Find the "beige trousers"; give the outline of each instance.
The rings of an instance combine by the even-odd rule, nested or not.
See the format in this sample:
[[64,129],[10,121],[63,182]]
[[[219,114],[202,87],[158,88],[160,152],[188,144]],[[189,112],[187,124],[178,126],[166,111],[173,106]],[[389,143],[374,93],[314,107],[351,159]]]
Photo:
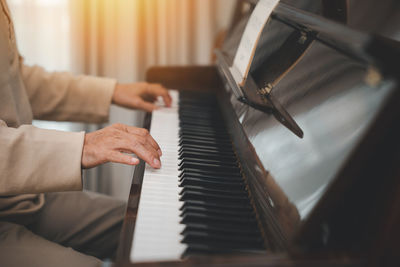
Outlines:
[[25,219],[29,224],[8,222],[0,219],[0,266],[8,267],[15,266],[38,266],[45,267],[50,266],[67,267],[92,266],[101,266],[101,259],[114,257],[117,247],[125,210],[125,203],[102,195],[84,192],[67,192],[45,194],[46,200],[44,207],[36,214]]

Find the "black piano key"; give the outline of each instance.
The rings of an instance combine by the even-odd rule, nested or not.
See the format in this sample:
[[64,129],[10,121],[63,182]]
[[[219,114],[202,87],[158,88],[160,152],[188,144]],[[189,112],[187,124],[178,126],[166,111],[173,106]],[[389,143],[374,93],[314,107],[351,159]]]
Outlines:
[[216,123],[206,123],[199,120],[200,121],[191,120],[187,120],[185,121],[180,121],[179,125],[183,128],[187,128],[185,127],[192,128],[196,128],[205,129],[214,132],[219,132],[217,131],[224,132],[225,132],[224,126],[220,124]]
[[238,242],[245,246],[255,248],[253,247],[258,247],[258,248],[263,246],[263,239],[259,236],[235,235],[226,235],[219,233],[215,231],[210,232],[200,231],[187,231],[181,235],[185,236],[182,241],[184,243],[215,243]]
[[202,185],[209,186],[213,185],[217,186],[219,185],[221,186],[225,186],[233,188],[245,188],[245,184],[243,180],[240,179],[242,178],[234,179],[221,177],[213,176],[197,176],[192,174],[185,175],[187,174],[185,174],[181,177],[178,180],[180,184],[184,187],[185,185],[189,185],[190,183],[194,183],[198,181],[200,182],[204,182],[204,184]]
[[263,239],[259,232],[249,233],[243,233],[231,231],[224,231],[204,228],[194,227],[188,227],[183,231],[181,233],[182,236],[203,236],[204,239],[208,239],[212,240],[212,238],[216,238],[220,240],[223,240],[231,242],[238,242],[245,241],[257,244],[263,246]]
[[230,148],[226,148],[222,149],[217,147],[202,145],[189,144],[185,144],[185,146],[183,146],[177,151],[179,152],[187,150],[190,150],[197,151],[195,150],[213,153],[219,153],[223,154],[232,155],[234,154],[233,150]]
[[[209,164],[213,164],[219,166],[223,165],[226,166],[232,166],[236,167],[238,166],[238,162],[236,160],[232,160],[232,157],[225,157],[219,158],[215,153],[211,154],[206,153],[202,152],[191,152],[183,151],[180,153],[178,153],[178,156],[181,161],[191,162],[195,163],[196,162],[209,162]],[[195,156],[191,153],[196,153],[196,156]]]
[[186,143],[195,143],[211,145],[220,146],[227,146],[232,147],[232,144],[230,140],[222,140],[217,138],[205,137],[201,137],[190,135],[182,135],[180,138],[180,140],[179,145],[183,145]]
[[243,189],[243,191],[245,187],[243,183],[235,183],[222,181],[216,180],[208,180],[196,178],[183,178],[180,182],[180,187],[191,186],[206,186],[209,188],[217,188],[215,189],[222,188],[226,188],[234,190],[239,190]]
[[[223,224],[242,221],[246,221],[250,219],[255,223],[256,221],[255,217],[245,213],[236,212],[235,214],[232,210],[231,213],[223,213],[215,211],[205,211],[207,212],[201,211],[197,211],[191,207],[192,208],[187,208],[181,211],[180,217],[185,218],[187,217],[185,216],[199,216],[197,217],[201,218],[204,216],[209,219],[210,223],[213,223],[217,221],[222,223]],[[200,223],[204,223],[204,221],[197,221]]]
[[179,155],[181,155],[184,153],[200,153],[204,155],[209,155],[213,157],[220,156],[222,157],[220,158],[228,158],[228,159],[234,156],[234,153],[230,152],[224,152],[213,150],[208,149],[200,147],[181,147],[178,151]]
[[217,181],[235,184],[239,184],[244,185],[244,181],[242,177],[238,176],[237,174],[229,175],[226,173],[207,172],[205,171],[188,170],[184,170],[178,175],[179,181],[183,181],[185,177],[186,178],[195,178],[202,179],[206,181]]
[[240,169],[236,166],[226,166],[215,164],[207,163],[193,162],[187,161],[189,162],[183,161],[179,168],[179,170],[191,170],[189,169],[203,170],[209,172],[217,173],[219,172],[235,174],[239,173]]
[[235,155],[230,137],[225,127],[224,120],[219,109],[218,102],[214,94],[201,92],[185,92],[180,94],[179,115],[180,123],[179,140],[179,180],[181,189],[181,199],[183,203],[181,209],[182,223],[186,226],[182,232],[183,240],[188,246],[184,256],[193,255],[197,253],[208,253],[221,252],[226,253],[256,251],[263,250],[263,240],[258,228],[256,217],[253,208],[250,203],[249,196]]
[[201,113],[203,114],[193,115],[183,115],[179,116],[179,118],[180,122],[185,124],[186,123],[193,124],[191,123],[202,125],[211,125],[221,127],[223,130],[223,123],[222,118],[219,118],[215,116],[212,115],[214,114],[207,114]]
[[218,194],[223,194],[227,195],[240,196],[248,197],[247,192],[242,190],[242,188],[240,189],[234,190],[227,188],[215,188],[203,186],[196,186],[188,185],[184,187],[180,193],[180,195],[184,194],[182,193],[189,190],[191,191],[206,192],[210,192]]
[[184,243],[186,244],[191,248],[201,245],[206,246],[211,250],[214,251],[223,251],[229,249],[228,251],[231,253],[238,252],[244,253],[244,251],[256,251],[260,252],[263,248],[262,244],[255,243],[251,244],[248,244],[240,242],[232,242],[225,241],[227,242],[217,241],[208,241],[198,238],[194,240],[184,240],[180,243]]
[[180,108],[185,108],[185,110],[189,109],[189,110],[193,108],[194,109],[210,109],[217,110],[217,104],[216,100],[211,97],[209,98],[205,98],[203,99],[197,96],[196,95],[196,99],[194,102],[193,99],[185,98],[180,99]]
[[187,128],[181,128],[179,132],[179,136],[187,135],[188,136],[205,137],[209,137],[219,139],[228,140],[230,139],[229,135],[225,132],[215,133],[217,132],[207,132],[197,131],[193,129]]
[[208,148],[215,149],[219,151],[232,151],[232,147],[231,145],[223,144],[219,144],[211,142],[199,140],[183,140],[182,138],[180,142],[179,140],[179,145],[182,146],[190,145],[191,146],[199,146],[204,148]]
[[183,157],[179,156],[180,161],[181,160],[178,165],[178,166],[182,166],[184,162],[189,163],[195,163],[212,164],[229,167],[236,167],[238,166],[236,162],[226,161],[221,160],[219,159],[211,158],[207,158],[191,157],[187,156]]
[[259,232],[258,228],[246,228],[248,227],[236,228],[232,229],[230,228],[218,225],[210,225],[195,223],[187,223],[184,230],[183,230],[181,234],[184,234],[188,232],[195,231],[199,232],[199,231],[203,232],[214,233],[240,235],[254,236],[262,237],[260,232]]
[[186,200],[183,204],[181,208],[182,211],[185,207],[197,206],[206,207],[214,207],[224,209],[234,209],[252,211],[253,207],[249,204],[245,204],[241,203],[242,204],[225,202],[223,203],[219,203],[201,200]]
[[183,134],[179,134],[179,137],[184,140],[196,140],[201,141],[199,140],[205,141],[223,143],[232,145],[232,144],[230,139],[220,138],[217,136],[201,136],[196,134],[181,133]]
[[183,128],[189,127],[190,128],[196,127],[197,128],[202,128],[202,129],[214,132],[225,132],[224,128],[223,127],[225,126],[221,126],[221,124],[216,122],[214,123],[207,123],[203,121],[199,120],[193,120],[189,121],[180,121],[179,125]]
[[183,120],[190,120],[188,119],[198,120],[211,121],[211,122],[215,121],[219,121],[223,122],[223,120],[216,110],[211,108],[212,109],[204,109],[202,110],[197,108],[193,109],[193,108],[189,110],[185,110],[181,109],[179,110],[184,111],[185,114],[182,114],[178,117]]
[[190,212],[186,211],[182,213],[182,223],[198,223],[208,225],[212,224],[212,225],[216,224],[221,225],[227,225],[245,227],[245,228],[252,227],[257,227],[257,223],[254,216],[227,215],[223,215],[218,213],[214,213],[208,212],[207,213],[201,212]]
[[216,255],[231,254],[243,253],[250,254],[248,253],[257,254],[263,253],[263,249],[261,248],[248,249],[240,248],[226,248],[218,246],[215,246],[211,244],[190,244],[190,245],[185,251],[182,256],[182,258],[187,258],[192,256],[196,256],[204,254],[214,254]]
[[180,125],[183,132],[184,131],[194,131],[199,133],[200,134],[211,134],[221,136],[227,135],[226,131],[222,129],[214,129],[210,127],[199,126],[193,125]]
[[227,195],[209,193],[186,190],[182,195],[181,194],[180,201],[193,200],[197,200],[209,202],[213,201],[217,204],[229,203],[231,204],[235,203],[239,204],[248,205],[248,198],[246,197],[239,197],[241,196],[234,197]]
[[245,210],[227,209],[223,209],[215,207],[213,207],[195,206],[191,205],[193,206],[186,206],[182,208],[181,213],[183,215],[189,212],[196,213],[214,213],[226,215],[231,216],[229,215],[238,216],[243,216],[254,217],[254,212],[251,210]]
[[[195,213],[199,213],[199,209],[203,210],[205,209],[211,212],[221,213],[236,214],[240,214],[247,215],[250,217],[255,217],[253,209],[250,205],[228,205],[225,203],[216,203],[200,201],[189,200],[184,203],[180,209],[180,211],[182,214],[192,210],[197,212],[192,212]],[[255,231],[256,228],[251,230],[251,231]]]
[[243,180],[239,173],[233,172],[227,172],[216,170],[207,170],[195,168],[185,168],[185,169],[180,172],[182,173],[178,176],[180,177],[187,176],[201,177],[210,178],[214,178],[214,177],[218,179],[234,180],[243,181]]
[[196,137],[190,136],[192,137],[181,137],[179,143],[177,143],[181,146],[185,146],[187,144],[200,145],[204,145],[216,147],[228,148],[232,149],[232,145],[230,141],[230,140],[225,141],[225,142],[217,140],[218,139],[206,138]]
[[207,237],[195,234],[185,235],[181,242],[182,243],[188,244],[190,246],[191,244],[196,245],[205,245],[217,248],[224,249],[246,249],[250,250],[261,249],[263,248],[263,244],[259,242],[255,241],[242,241],[242,242],[237,240],[236,242],[229,240],[225,240],[216,238],[216,237],[208,239]]
[[204,110],[204,109],[199,112],[199,109],[195,111],[191,110],[185,110],[182,107],[181,110],[184,110],[184,113],[179,116],[181,118],[199,118],[207,120],[216,120],[223,121],[222,117],[220,116],[216,110],[211,108]]
[[224,156],[213,154],[198,152],[182,152],[181,154],[180,152],[178,159],[180,159],[181,160],[186,158],[190,160],[190,159],[205,160],[211,160],[219,162],[225,162],[236,166],[237,164],[236,158],[235,158],[232,156]]
[[[210,107],[213,106],[217,107],[217,102],[215,98],[215,96],[204,97],[201,95],[191,95],[193,96],[183,97],[185,98],[180,98],[180,103],[184,104],[188,104],[196,106],[198,105],[204,108]],[[208,105],[207,103],[208,101]]]
[[186,192],[186,194],[194,193],[207,195],[216,195],[220,196],[221,199],[225,199],[224,196],[228,197],[228,196],[239,199],[240,198],[247,199],[248,197],[247,193],[242,191],[231,191],[220,189],[203,188],[199,189],[199,187],[190,186],[186,186],[182,188],[182,189],[179,193],[180,196],[184,196]]
[[186,214],[182,219],[181,223],[184,224],[188,225],[192,224],[199,225],[203,225],[204,227],[208,227],[212,229],[227,229],[225,230],[240,232],[242,228],[243,229],[246,229],[257,228],[257,224],[253,223],[242,223],[236,222],[218,221],[217,218],[209,218],[211,217],[204,218],[200,216],[195,214],[189,214],[191,215]]

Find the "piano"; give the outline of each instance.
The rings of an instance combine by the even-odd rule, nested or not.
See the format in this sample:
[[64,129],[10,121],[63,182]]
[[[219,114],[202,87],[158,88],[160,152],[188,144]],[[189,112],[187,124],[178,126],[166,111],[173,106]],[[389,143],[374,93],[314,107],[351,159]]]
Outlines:
[[234,81],[230,69],[243,32],[257,1],[239,0],[223,46],[216,50],[217,62],[210,66],[179,66],[150,68],[146,79],[176,90],[170,92],[174,99],[172,108],[162,108],[146,116],[144,125],[159,143],[164,153],[162,170],[153,170],[141,162],[135,170],[115,266],[318,266],[400,266],[400,41],[400,3],[395,0],[321,0],[279,1],[263,29],[246,82],[240,86]]

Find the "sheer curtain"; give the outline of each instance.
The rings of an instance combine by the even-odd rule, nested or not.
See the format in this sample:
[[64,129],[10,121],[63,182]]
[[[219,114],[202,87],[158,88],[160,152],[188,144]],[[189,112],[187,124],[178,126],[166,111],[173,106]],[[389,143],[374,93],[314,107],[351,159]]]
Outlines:
[[[132,82],[144,80],[146,68],[154,65],[166,65],[209,64],[214,41],[217,33],[229,24],[233,7],[236,1],[229,0],[37,0],[8,0],[14,18],[20,50],[27,63],[44,65],[48,70],[66,70],[74,72],[115,78],[120,82]],[[133,168],[114,164],[108,164],[85,173],[85,182],[87,188],[109,194],[124,199],[128,197]],[[136,126],[141,124],[143,113],[113,107],[111,113],[111,122],[120,122]],[[95,126],[85,126],[86,129],[95,130]],[[75,130],[80,128],[74,125]]]
[[[8,4],[12,13],[19,49],[24,58],[26,64],[32,65],[38,64],[51,71],[72,71],[71,64],[71,47],[70,36],[71,20],[68,0],[38,0],[34,1],[20,0],[9,0]],[[83,126],[78,124],[36,121],[33,123],[39,127],[64,130],[80,130]]]

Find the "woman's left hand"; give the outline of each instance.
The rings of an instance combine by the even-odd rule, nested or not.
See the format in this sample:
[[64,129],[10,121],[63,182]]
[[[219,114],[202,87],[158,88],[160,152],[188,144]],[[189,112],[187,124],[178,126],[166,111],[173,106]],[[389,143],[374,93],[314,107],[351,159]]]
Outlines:
[[158,108],[154,103],[158,97],[162,97],[164,102],[167,107],[170,107],[172,102],[171,96],[169,95],[168,90],[159,84],[153,84],[142,82],[143,83],[121,84],[117,84],[112,97],[112,102],[117,105],[128,108],[134,109],[138,109],[150,112]]

